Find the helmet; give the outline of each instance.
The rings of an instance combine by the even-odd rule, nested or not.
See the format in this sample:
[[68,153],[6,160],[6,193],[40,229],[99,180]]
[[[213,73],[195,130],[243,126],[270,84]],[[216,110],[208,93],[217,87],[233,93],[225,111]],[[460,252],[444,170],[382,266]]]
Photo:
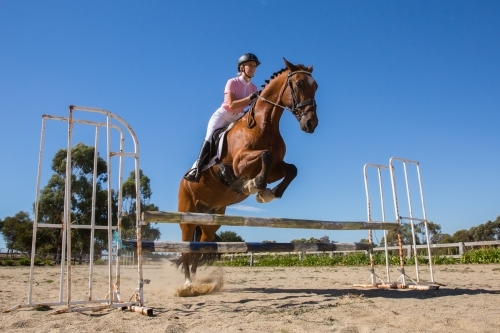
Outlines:
[[243,55],[239,57],[238,62],[238,73],[239,71],[240,65],[244,63],[250,61],[255,61],[258,67],[260,64],[258,57],[251,53],[247,53]]

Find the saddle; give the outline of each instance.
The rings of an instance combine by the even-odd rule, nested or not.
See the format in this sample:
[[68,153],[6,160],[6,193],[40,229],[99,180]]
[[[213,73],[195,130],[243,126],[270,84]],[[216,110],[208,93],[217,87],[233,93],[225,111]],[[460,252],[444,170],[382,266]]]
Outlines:
[[209,162],[203,167],[203,171],[211,167],[216,164],[220,163],[220,156],[225,135],[235,124],[230,124],[229,126],[223,127],[215,130],[212,135],[210,139],[210,149],[208,158]]
[[229,124],[231,125],[222,128],[216,129],[213,133],[211,137],[210,144],[210,154],[209,158],[211,162],[212,158],[217,157],[219,150],[219,145],[220,145],[224,135],[233,125],[234,124]]
[[[210,147],[209,162],[204,166],[203,170],[210,168],[214,165],[218,165],[217,177],[220,182],[229,187],[234,191],[239,194],[243,194],[241,191],[242,185],[241,187],[243,181],[236,177],[233,170],[231,166],[223,164],[220,159],[221,154],[224,142],[224,138],[227,133],[231,130],[235,123],[233,123],[228,126],[221,128],[215,130],[211,137],[210,143]],[[241,122],[241,119],[237,120]]]

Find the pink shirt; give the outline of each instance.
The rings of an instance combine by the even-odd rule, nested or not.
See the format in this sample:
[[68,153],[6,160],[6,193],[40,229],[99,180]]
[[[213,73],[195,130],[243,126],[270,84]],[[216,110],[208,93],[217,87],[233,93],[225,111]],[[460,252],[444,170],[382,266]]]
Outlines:
[[231,109],[227,101],[227,93],[234,93],[234,100],[239,100],[244,98],[250,95],[254,92],[258,91],[258,88],[251,82],[247,82],[240,76],[228,80],[226,84],[224,92],[225,96],[224,101],[221,106],[225,110],[229,112],[236,113],[240,113],[244,111],[245,106],[235,109]]

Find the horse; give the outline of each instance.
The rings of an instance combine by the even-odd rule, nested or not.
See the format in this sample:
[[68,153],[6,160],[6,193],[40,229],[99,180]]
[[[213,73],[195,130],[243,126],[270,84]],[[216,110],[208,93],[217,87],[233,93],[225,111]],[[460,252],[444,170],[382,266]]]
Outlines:
[[[301,64],[295,65],[289,62],[284,57],[285,68],[273,74],[262,86],[258,96],[250,106],[249,110],[226,134],[218,163],[203,171],[199,183],[193,183],[181,178],[178,195],[178,211],[217,214],[225,214],[226,207],[244,201],[249,195],[256,194],[256,200],[260,203],[269,202],[276,198],[281,198],[289,185],[298,173],[295,165],[284,162],[286,146],[279,129],[280,120],[285,109],[289,109],[299,122],[301,130],[307,133],[313,133],[318,124],[318,118],[316,112],[316,103],[314,98],[318,85],[312,76],[313,66],[307,67]],[[201,234],[196,241],[211,242],[220,226],[199,226],[191,224],[180,224],[183,242],[192,242],[196,230],[201,229]],[[186,287],[192,283],[191,273],[194,279],[201,254],[182,253],[182,263]],[[267,185],[281,180],[272,190]]]

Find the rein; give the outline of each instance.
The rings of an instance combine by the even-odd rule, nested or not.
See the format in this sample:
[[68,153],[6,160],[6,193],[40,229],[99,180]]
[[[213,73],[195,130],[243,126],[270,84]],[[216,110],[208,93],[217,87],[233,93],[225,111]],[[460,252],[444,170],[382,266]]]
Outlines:
[[[296,118],[300,122],[301,118],[307,114],[311,109],[305,110],[302,113],[298,110],[308,105],[316,106],[315,99],[312,99],[298,103],[297,97],[291,81],[292,76],[299,73],[306,74],[312,76],[310,72],[302,70],[298,70],[300,71],[289,72],[286,83],[280,94],[279,100],[281,100],[285,90],[289,85],[292,99],[292,107],[284,106],[269,100],[259,95],[257,97],[262,100],[268,103],[283,109],[288,109]],[[250,128],[254,126],[255,122],[253,118],[253,110],[255,106],[257,98],[255,99],[250,108],[250,119],[247,120],[247,126]]]

